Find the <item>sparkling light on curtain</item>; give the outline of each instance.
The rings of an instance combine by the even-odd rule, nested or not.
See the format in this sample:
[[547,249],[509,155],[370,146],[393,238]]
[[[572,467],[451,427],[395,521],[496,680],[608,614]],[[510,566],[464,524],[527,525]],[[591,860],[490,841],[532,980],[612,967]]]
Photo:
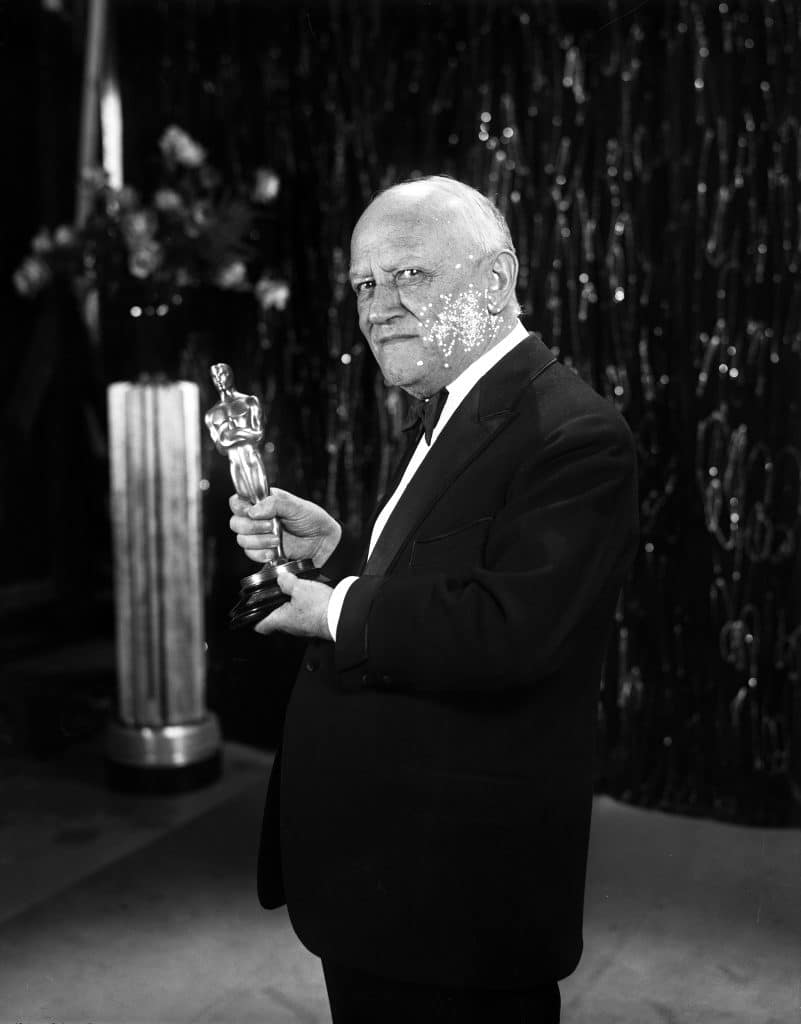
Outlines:
[[125,113],[127,178],[147,184],[154,141],[167,123],[181,123],[236,177],[257,163],[271,163],[283,179],[274,257],[292,283],[290,315],[271,334],[230,338],[231,358],[265,398],[280,481],[322,502],[356,534],[384,480],[399,430],[402,397],[384,388],[359,337],[346,279],[348,237],[359,212],[375,191],[401,178],[429,172],[448,172],[491,194],[510,221],[521,261],[520,293],[527,325],[623,412],[639,440],[643,549],[622,598],[599,707],[598,786],[639,803],[745,821],[782,823],[790,807],[790,731],[801,706],[799,600],[801,297],[801,147],[799,143],[801,16],[792,0],[644,3],[440,3],[333,0],[329,3],[158,0],[120,5],[120,73]]

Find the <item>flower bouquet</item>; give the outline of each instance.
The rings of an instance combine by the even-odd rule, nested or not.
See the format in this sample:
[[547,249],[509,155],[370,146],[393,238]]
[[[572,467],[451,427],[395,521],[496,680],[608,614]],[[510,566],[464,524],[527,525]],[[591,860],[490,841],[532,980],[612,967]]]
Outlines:
[[133,187],[112,188],[101,169],[87,174],[82,185],[91,191],[90,211],[85,223],[76,227],[61,225],[53,230],[41,229],[32,240],[31,249],[12,277],[19,294],[34,298],[57,279],[73,282],[83,300],[82,307],[90,330],[97,329],[98,305],[124,307],[121,312],[134,319],[164,318],[182,305],[188,293],[208,290],[251,295],[260,314],[261,327],[268,312],[285,310],[290,296],[289,284],[269,268],[264,250],[272,228],[272,206],[280,191],[281,181],[274,170],[259,166],[247,180],[234,186],[226,184],[220,171],[209,162],[205,148],[180,127],[171,124],[159,139],[160,173],[158,185],[147,201]]

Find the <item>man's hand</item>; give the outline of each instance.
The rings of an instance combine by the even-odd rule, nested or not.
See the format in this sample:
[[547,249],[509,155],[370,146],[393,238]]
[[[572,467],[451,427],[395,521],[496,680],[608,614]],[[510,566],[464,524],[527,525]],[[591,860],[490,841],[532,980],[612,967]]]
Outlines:
[[325,563],[338,545],[341,535],[341,526],[324,509],[312,502],[304,500],[278,488],[271,488],[270,495],[254,506],[235,494],[228,501],[233,514],[230,523],[231,530],[236,533],[238,542],[252,560],[263,563],[278,544],[278,538],[272,531],[272,520],[277,517],[281,520],[284,552],[289,559],[311,558],[318,569]]
[[316,581],[302,579],[284,571],[277,576],[277,582],[283,593],[289,595],[290,600],[257,624],[254,628],[255,632],[265,635],[278,631],[301,637],[331,640],[327,619],[328,604],[332,593],[332,588]]

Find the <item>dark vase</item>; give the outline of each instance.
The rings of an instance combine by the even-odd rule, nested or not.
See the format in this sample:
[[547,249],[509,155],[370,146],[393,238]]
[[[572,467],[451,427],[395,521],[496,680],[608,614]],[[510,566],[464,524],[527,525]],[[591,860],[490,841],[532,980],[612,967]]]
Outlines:
[[218,361],[251,362],[256,328],[256,306],[250,293],[228,292],[212,287],[171,290],[144,283],[124,283],[102,296],[100,309],[103,344],[104,375],[107,381],[139,379],[143,377],[193,380],[200,385],[205,398],[212,395],[208,381],[208,364]]

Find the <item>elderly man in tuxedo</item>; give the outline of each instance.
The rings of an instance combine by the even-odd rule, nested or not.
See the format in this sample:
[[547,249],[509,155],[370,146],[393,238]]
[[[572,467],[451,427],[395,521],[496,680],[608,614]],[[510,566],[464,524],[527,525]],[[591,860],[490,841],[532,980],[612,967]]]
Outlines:
[[[386,382],[412,395],[417,419],[404,457],[367,533],[363,563],[334,585],[280,576],[289,601],[255,627],[260,634],[280,630],[310,639],[290,700],[268,791],[259,860],[259,896],[266,908],[285,904],[298,937],[322,962],[335,1024],[418,1022],[553,1024],[561,1018],[558,980],[573,972],[581,956],[584,885],[592,800],[593,758],[599,682],[616,601],[637,546],[636,466],[632,435],[620,415],[521,325],[515,292],[518,264],[509,229],[495,207],[483,195],[452,179],[437,176],[396,185],[372,200],[352,232],[350,275],[360,326]],[[233,497],[231,526],[246,552],[257,562],[277,543],[269,521],[280,516],[288,557],[310,557],[332,578],[341,528],[321,507],[276,489],[254,508]]]

